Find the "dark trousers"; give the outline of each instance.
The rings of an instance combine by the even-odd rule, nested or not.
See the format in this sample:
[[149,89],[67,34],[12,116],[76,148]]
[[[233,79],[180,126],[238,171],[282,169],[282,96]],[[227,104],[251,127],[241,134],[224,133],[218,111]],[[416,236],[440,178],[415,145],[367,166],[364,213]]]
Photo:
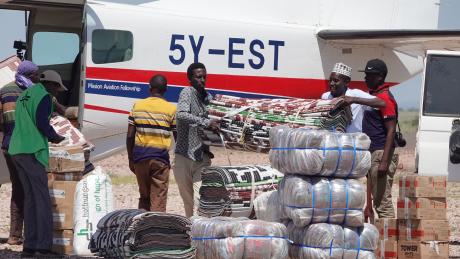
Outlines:
[[10,179],[12,184],[12,190],[10,206],[10,237],[18,238],[22,238],[23,225],[24,217],[24,196],[23,187],[18,175],[18,173],[10,155],[4,151],[4,155],[10,175]]
[[148,210],[146,211],[166,212],[167,195],[168,191],[169,177],[170,166],[160,161],[149,159],[134,164],[136,178],[138,183],[140,196],[138,208]]
[[47,174],[43,165],[39,163],[33,154],[18,154],[11,157],[16,166],[20,180],[23,186],[25,199],[24,200],[24,248],[38,250],[51,250],[52,244],[52,236],[53,226],[51,204],[47,180]]

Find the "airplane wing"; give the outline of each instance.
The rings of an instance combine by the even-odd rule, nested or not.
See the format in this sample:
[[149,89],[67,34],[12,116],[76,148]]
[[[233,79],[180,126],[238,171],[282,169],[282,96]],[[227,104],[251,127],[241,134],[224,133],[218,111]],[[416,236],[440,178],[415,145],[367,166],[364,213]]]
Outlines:
[[345,47],[374,46],[381,46],[411,55],[424,56],[426,50],[430,49],[443,50],[460,50],[460,30],[333,30],[325,29],[317,32],[317,36],[329,44],[332,44]]

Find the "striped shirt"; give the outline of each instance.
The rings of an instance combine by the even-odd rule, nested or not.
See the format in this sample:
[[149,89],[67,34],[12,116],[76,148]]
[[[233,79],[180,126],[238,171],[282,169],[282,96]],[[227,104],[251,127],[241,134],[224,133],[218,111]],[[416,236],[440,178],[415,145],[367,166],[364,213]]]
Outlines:
[[176,121],[175,117],[176,111],[176,106],[161,98],[155,97],[149,97],[135,103],[129,116],[129,124],[133,125],[136,129],[135,140],[135,144],[133,150],[133,159],[135,164],[144,160],[151,159],[159,160],[168,164],[170,163],[168,152],[171,146],[173,137],[172,131],[176,129]]
[[15,123],[15,115],[16,101],[21,94],[25,89],[20,88],[15,82],[12,82],[0,89],[0,118],[1,128],[3,132],[3,139],[1,149],[8,150],[10,140],[14,129]]

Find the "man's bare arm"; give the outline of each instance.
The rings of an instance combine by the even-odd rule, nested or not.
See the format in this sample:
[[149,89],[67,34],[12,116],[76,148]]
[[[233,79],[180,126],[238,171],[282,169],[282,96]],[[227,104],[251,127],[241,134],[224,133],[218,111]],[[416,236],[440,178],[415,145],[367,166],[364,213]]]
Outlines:
[[381,99],[376,97],[377,98],[367,98],[355,97],[345,96],[345,102],[349,104],[357,104],[364,105],[375,108],[384,108],[386,107],[386,103]]

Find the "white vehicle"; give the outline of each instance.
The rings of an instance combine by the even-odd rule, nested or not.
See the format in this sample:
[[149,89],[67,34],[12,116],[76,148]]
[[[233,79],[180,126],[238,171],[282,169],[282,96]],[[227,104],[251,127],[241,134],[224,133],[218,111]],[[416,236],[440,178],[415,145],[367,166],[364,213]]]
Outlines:
[[[0,0],[0,8],[28,10],[26,59],[34,61],[42,70],[53,69],[60,73],[69,91],[59,98],[62,104],[80,106],[79,120],[83,132],[96,146],[92,159],[100,159],[124,148],[128,114],[135,100],[148,96],[147,82],[153,74],[162,73],[167,77],[170,87],[166,95],[169,101],[176,102],[181,88],[188,86],[186,71],[188,65],[195,61],[205,63],[208,73],[207,87],[211,92],[247,97],[286,97],[319,98],[327,88],[327,79],[335,62],[343,62],[354,67],[352,87],[364,88],[363,74],[357,72],[369,59],[382,58],[389,67],[388,83],[397,84],[422,71],[424,50],[440,46],[454,48],[460,45],[457,39],[459,31],[437,31],[440,5],[438,0],[357,0],[347,1],[325,0],[294,0],[286,2],[273,0],[231,1],[199,0],[114,0],[110,1],[60,0]],[[3,26],[7,26],[8,21],[1,21]]]
[[460,181],[460,164],[451,162],[449,147],[450,138],[454,121],[460,119],[460,77],[459,73],[460,67],[460,51],[441,51],[429,50],[426,55],[422,89],[416,151],[416,160],[419,175],[443,175],[448,176],[448,181]]

